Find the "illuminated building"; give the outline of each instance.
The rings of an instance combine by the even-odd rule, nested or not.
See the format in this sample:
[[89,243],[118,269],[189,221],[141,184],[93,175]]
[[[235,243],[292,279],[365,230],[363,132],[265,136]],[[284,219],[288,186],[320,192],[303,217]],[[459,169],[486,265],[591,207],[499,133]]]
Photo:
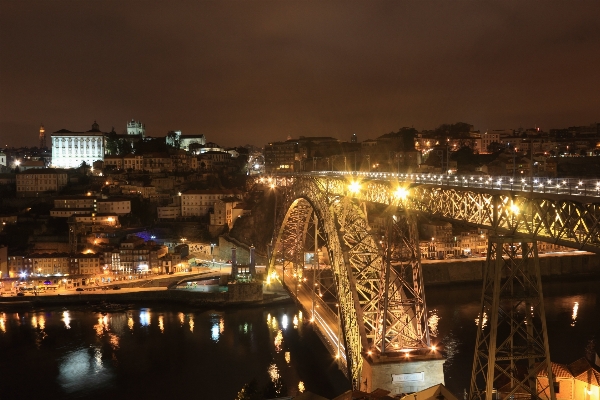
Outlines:
[[127,134],[130,135],[139,135],[143,138],[145,135],[145,125],[138,121],[137,122],[132,119],[131,121],[127,123]]
[[52,143],[52,166],[60,168],[75,168],[80,166],[84,162],[91,167],[95,161],[104,160],[105,144],[105,133],[101,132],[98,125],[95,121],[91,130],[84,132],[74,132],[64,129],[59,130],[51,135]]

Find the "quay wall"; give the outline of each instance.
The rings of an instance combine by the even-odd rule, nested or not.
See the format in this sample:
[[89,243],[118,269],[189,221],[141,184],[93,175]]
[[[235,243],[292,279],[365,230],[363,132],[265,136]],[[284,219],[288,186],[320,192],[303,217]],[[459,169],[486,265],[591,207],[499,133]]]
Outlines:
[[95,304],[103,302],[110,303],[180,303],[193,306],[211,305],[218,306],[224,306],[238,304],[247,304],[260,302],[267,299],[263,297],[262,284],[249,283],[228,285],[231,292],[204,292],[181,290],[159,290],[122,292],[116,293],[111,290],[91,293],[33,297],[29,296],[21,297],[0,297],[0,309],[4,306],[50,306],[84,304]]
[[[433,261],[427,260],[422,261],[424,284],[440,284],[476,282],[481,282],[483,278],[483,269],[486,261],[483,257],[476,259],[450,260]],[[548,278],[562,276],[577,276],[596,275],[600,274],[600,254],[586,253],[551,255],[540,255],[539,259],[541,278]]]

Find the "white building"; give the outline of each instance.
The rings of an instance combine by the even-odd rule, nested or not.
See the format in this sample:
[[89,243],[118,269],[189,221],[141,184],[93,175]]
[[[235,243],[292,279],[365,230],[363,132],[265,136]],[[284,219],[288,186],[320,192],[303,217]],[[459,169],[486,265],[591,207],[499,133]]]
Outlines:
[[6,166],[6,154],[2,152],[0,152],[0,166]]
[[91,130],[85,132],[74,132],[64,129],[55,132],[51,135],[52,145],[52,166],[60,168],[75,168],[80,166],[83,161],[91,167],[96,160],[104,161],[105,143],[105,134],[99,130],[99,126],[95,121]]
[[127,123],[127,134],[130,135],[139,135],[143,138],[145,135],[145,125],[138,121],[137,122],[132,119],[131,121]]

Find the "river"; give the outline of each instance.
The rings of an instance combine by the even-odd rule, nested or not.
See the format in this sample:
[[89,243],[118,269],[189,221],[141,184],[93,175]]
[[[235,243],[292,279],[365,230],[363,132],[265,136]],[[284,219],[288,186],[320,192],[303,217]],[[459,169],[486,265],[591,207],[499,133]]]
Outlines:
[[[272,392],[281,387],[271,382],[283,383],[282,391],[291,396],[305,389],[330,398],[349,389],[349,384],[339,371],[301,312],[293,305],[268,307],[201,311],[174,306],[143,308],[136,307],[124,312],[102,314],[76,307],[65,309],[51,308],[25,312],[0,312],[0,399],[62,398],[115,399],[163,398],[233,399],[245,384],[255,380],[258,389],[269,387]],[[600,330],[600,281],[595,280],[544,283],[545,301],[552,359],[561,363],[569,363],[595,350]],[[440,343],[447,358],[445,369],[446,386],[461,398],[469,383],[480,294],[480,286],[427,287],[427,298],[435,342]]]

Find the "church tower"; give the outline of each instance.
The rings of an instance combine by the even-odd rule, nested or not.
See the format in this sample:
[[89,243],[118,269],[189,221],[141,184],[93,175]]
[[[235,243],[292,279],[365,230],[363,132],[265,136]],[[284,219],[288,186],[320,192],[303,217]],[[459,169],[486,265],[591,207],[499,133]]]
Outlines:
[[46,148],[46,137],[45,130],[43,124],[40,126],[39,133],[39,148],[42,149]]

